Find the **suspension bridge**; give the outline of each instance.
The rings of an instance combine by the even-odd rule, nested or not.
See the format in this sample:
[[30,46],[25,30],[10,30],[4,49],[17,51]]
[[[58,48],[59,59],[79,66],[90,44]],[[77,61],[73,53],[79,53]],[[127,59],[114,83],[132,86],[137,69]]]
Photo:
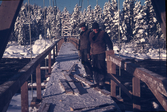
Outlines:
[[[5,112],[6,111],[11,100],[15,93],[21,88],[21,108],[22,112],[29,112],[28,97],[28,84],[27,80],[35,70],[36,72],[36,81],[37,97],[32,99],[31,106],[38,108],[40,112],[50,112],[63,111],[68,112],[72,111],[77,112],[85,111],[100,112],[104,111],[105,112],[110,111],[117,112],[126,111],[127,108],[125,103],[125,99],[119,94],[118,98],[118,86],[123,91],[130,104],[129,108],[134,111],[144,111],[142,103],[142,97],[143,91],[140,89],[143,84],[147,85],[148,89],[153,95],[160,104],[163,110],[167,111],[167,85],[167,78],[141,67],[140,67],[133,63],[133,60],[123,58],[119,56],[114,55],[114,51],[106,51],[106,58],[108,78],[110,80],[105,82],[108,87],[107,89],[100,89],[92,86],[93,82],[82,77],[84,70],[79,60],[78,51],[78,38],[75,36],[71,36],[71,29],[68,25],[64,25],[63,36],[68,36],[66,43],[63,38],[56,41],[48,48],[43,52],[33,59],[26,65],[16,74],[9,76],[0,75],[0,112]],[[1,39],[0,49],[1,59],[6,46],[11,32],[15,21],[22,4],[22,0],[18,1],[12,0],[3,2],[0,7],[0,24],[1,22],[0,31],[0,41]],[[46,89],[42,97],[41,93],[41,69],[47,69],[47,76],[45,77],[50,77],[50,79],[47,83]],[[44,58],[48,55],[48,67],[44,67],[40,66],[41,62],[46,59]],[[125,73],[121,76],[117,74],[118,67]],[[123,84],[127,81],[129,81],[132,83],[130,88],[129,88]],[[160,17],[162,24],[164,23],[163,13]],[[68,16],[63,22],[65,23],[68,22]],[[128,78],[124,79],[125,75]],[[53,62],[50,61],[53,59]],[[50,63],[54,63],[53,65]]]

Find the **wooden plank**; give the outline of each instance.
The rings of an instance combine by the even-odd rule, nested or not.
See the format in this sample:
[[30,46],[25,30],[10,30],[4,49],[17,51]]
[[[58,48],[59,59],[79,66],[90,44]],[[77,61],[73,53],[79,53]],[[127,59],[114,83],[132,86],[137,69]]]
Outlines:
[[66,94],[73,94],[73,91],[69,85],[67,81],[68,80],[62,79],[58,79],[60,80],[60,84],[65,91]]
[[148,85],[151,86],[149,87],[155,89],[162,94],[167,97],[167,85],[166,87],[167,83],[167,78],[165,77],[163,77],[146,69],[144,68],[136,68],[134,73],[134,77],[135,76],[140,79],[140,80],[144,82]]
[[[111,76],[111,78],[119,87],[120,85],[121,89],[125,92],[125,95],[126,93],[128,97],[132,99],[132,92],[127,89],[114,75],[110,74]],[[115,92],[117,90],[112,90]],[[114,84],[114,86],[115,86],[115,85]]]
[[93,83],[89,81],[84,78],[83,78],[76,74],[74,74],[74,78],[89,86],[93,86],[94,84]]
[[116,97],[116,84],[112,79],[111,82],[111,86],[110,84],[111,91],[111,95],[112,97]]
[[94,87],[96,88],[92,88],[94,89],[105,95],[110,96],[111,93],[108,91],[104,89],[99,89],[98,87]]
[[51,51],[48,56],[49,57],[48,64],[49,70],[48,68],[48,73],[51,74]]
[[[87,80],[86,79],[79,76],[75,74],[74,73],[74,78],[75,78],[85,84],[89,86],[93,86],[94,84],[91,82]],[[96,87],[92,88],[100,92],[105,95],[110,95],[110,92],[104,89],[100,89]]]
[[69,77],[71,76],[67,75],[63,74],[68,82],[74,81]]
[[49,111],[51,104],[52,103],[45,103],[43,107],[39,112],[49,112]]
[[79,90],[78,89],[75,85],[73,81],[68,75],[64,75],[66,79],[70,85],[75,95],[78,95],[79,94]]
[[28,82],[27,81],[22,85],[21,90],[21,111],[24,112],[28,112],[29,111],[28,108]]
[[55,46],[53,49],[53,59],[55,63],[55,56],[56,58],[55,51]]
[[[2,57],[5,50],[7,44],[10,37],[10,35],[14,27],[15,22],[18,15],[23,2],[23,0],[12,0],[8,1],[4,0],[5,1],[2,1],[0,8],[0,25],[1,23],[0,28],[0,61]],[[1,112],[1,108],[0,110]]]
[[140,101],[140,80],[138,78],[134,77],[133,77],[132,81],[133,95],[133,111],[136,112],[137,110],[137,112],[141,110]]
[[37,99],[41,100],[41,75],[40,64],[39,64],[36,69],[36,76],[37,90]]
[[70,85],[75,95],[81,94],[80,93],[78,89],[75,85],[74,82],[68,82]]
[[166,112],[167,110],[167,102],[166,98],[155,89],[154,90],[151,86],[150,88],[150,85],[147,85],[148,87],[152,92],[157,99],[160,103],[164,109]]

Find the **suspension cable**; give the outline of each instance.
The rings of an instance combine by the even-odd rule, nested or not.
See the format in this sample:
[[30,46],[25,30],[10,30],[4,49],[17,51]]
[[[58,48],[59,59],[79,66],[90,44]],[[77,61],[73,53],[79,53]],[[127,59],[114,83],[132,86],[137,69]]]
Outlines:
[[[30,5],[29,0],[28,1],[28,9],[29,15],[28,13],[29,19],[29,23],[28,21],[29,25],[29,30],[30,42],[30,46],[31,58],[31,62],[32,60],[32,50],[31,37],[31,31],[30,18],[30,7],[29,9]],[[32,99],[33,97],[33,75],[31,73],[31,87]]]
[[[120,11],[119,13],[120,9],[120,0],[118,0],[118,31],[119,45],[119,58],[120,56],[120,51],[121,49],[120,46],[121,48],[120,43],[121,39],[120,38]],[[121,68],[119,66],[119,76],[121,76]],[[121,96],[121,87],[119,87],[119,96]]]
[[[44,22],[43,20],[44,28],[44,33],[45,45],[44,50],[46,50],[46,30],[45,26],[46,28],[45,21],[45,9],[44,10]],[[45,8],[45,1],[46,0],[43,0],[43,8]],[[45,69],[45,76],[47,74],[47,70]],[[46,56],[45,58],[45,66],[46,68]]]

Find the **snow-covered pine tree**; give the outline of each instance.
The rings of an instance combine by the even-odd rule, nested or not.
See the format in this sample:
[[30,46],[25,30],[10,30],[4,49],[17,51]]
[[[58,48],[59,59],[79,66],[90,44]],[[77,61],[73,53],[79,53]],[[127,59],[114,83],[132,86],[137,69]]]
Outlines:
[[[120,21],[119,16],[119,13],[117,5],[117,1],[116,0],[112,0],[111,5],[112,3],[112,10],[114,14],[112,18],[113,18],[113,20],[111,26],[111,38],[113,42],[117,41],[118,40],[118,22]],[[119,23],[120,24],[122,22]]]
[[72,31],[72,35],[78,35],[79,33],[79,27],[76,27],[79,25],[80,21],[80,13],[81,13],[80,8],[77,3],[74,8],[74,10],[71,16],[70,22],[71,24],[72,29],[73,27]]
[[49,6],[47,9],[47,14],[46,18],[47,28],[48,29],[47,32],[47,38],[51,38],[49,39],[53,38],[54,35],[55,37],[55,29],[56,25],[55,20],[56,22],[55,14],[56,16],[56,9],[58,8]]
[[103,29],[103,24],[102,11],[101,7],[97,4],[94,8],[94,20],[98,23],[100,28]]
[[57,9],[57,7],[55,5],[53,8],[52,19],[51,24],[51,28],[50,32],[51,34],[51,38],[55,38],[57,30],[56,32],[56,23],[57,25],[56,21]]
[[45,7],[42,9],[42,13],[43,25],[44,31],[43,32],[44,36],[43,34],[43,38],[46,38],[47,36],[47,24],[48,26],[46,17],[47,15],[47,7]]
[[134,22],[133,24],[134,19],[133,15],[134,1],[136,0],[125,0],[123,3],[123,22],[124,20],[123,24],[127,24],[126,25],[127,28],[124,29],[128,31],[124,31],[125,35],[124,33],[125,36],[126,34],[127,42],[131,42],[129,41],[133,38],[133,34]]
[[[164,38],[162,31],[160,27],[160,25],[157,20],[156,18],[156,14],[153,8],[153,6],[151,0],[145,0],[145,7],[146,17],[146,21],[148,25],[147,33],[148,35],[147,37],[149,41],[150,47],[156,48],[163,47],[164,47],[164,46],[166,43],[166,38]],[[165,40],[165,44],[164,42]]]
[[158,38],[157,31],[157,26],[156,26],[158,23],[158,21],[157,21],[155,12],[153,8],[151,0],[145,0],[144,4],[145,3],[146,20],[147,25],[148,23],[147,35],[148,33],[147,37],[149,40],[150,45],[152,45],[152,46],[157,48],[157,46],[158,45],[154,44],[156,39],[157,40],[159,40],[155,38]]
[[144,52],[144,48],[147,40],[148,39],[146,33],[148,26],[146,22],[146,18],[145,7],[142,6],[140,1],[137,1],[135,4],[133,15],[134,15],[134,21],[135,27],[133,31],[133,41],[134,45],[133,43],[134,46],[133,46],[135,50],[135,52],[139,52],[142,53]]
[[23,4],[20,11],[15,23],[15,27],[14,30],[15,28],[14,32],[15,30],[15,35],[17,38],[18,45],[19,44],[24,44],[26,39],[28,38],[29,34],[28,35],[29,30],[27,26],[28,26],[28,4],[26,3],[24,4]]
[[111,25],[113,24],[113,20],[114,12],[112,10],[112,6],[110,2],[106,2],[103,9],[103,17],[104,15],[103,19],[104,17],[103,22],[105,27],[105,31],[107,32],[110,37],[111,37],[111,31],[112,33],[111,28],[112,30]]
[[80,18],[80,23],[85,22],[86,22],[86,9],[84,9],[82,13],[81,11]]
[[94,22],[94,18],[93,14],[94,16],[93,11],[91,8],[91,6],[90,4],[87,8],[86,17],[86,24],[87,24],[89,29],[93,28],[92,27],[92,23]]
[[62,17],[61,11],[57,8],[56,21],[56,30],[55,34],[56,38],[59,38],[61,35],[61,15]]

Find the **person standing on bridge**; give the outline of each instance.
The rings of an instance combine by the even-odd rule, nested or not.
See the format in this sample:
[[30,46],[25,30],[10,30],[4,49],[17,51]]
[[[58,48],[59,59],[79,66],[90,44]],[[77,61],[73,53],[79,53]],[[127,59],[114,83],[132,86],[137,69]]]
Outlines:
[[95,82],[95,86],[99,87],[100,89],[104,88],[104,86],[105,78],[107,74],[107,70],[106,66],[105,57],[106,45],[108,46],[109,50],[113,50],[113,45],[107,33],[104,31],[100,29],[99,28],[99,24],[96,22],[95,21],[92,25],[93,32],[91,32],[89,36],[90,42],[90,48],[91,62],[93,70],[93,74]]
[[91,66],[90,61],[88,59],[90,56],[90,51],[89,53],[90,49],[90,46],[89,35],[91,31],[92,30],[89,30],[85,24],[85,22],[82,23],[78,26],[81,28],[82,32],[80,33],[79,46],[78,50],[80,51],[81,61],[84,66],[85,70],[87,74],[86,78],[91,79],[92,79]]

